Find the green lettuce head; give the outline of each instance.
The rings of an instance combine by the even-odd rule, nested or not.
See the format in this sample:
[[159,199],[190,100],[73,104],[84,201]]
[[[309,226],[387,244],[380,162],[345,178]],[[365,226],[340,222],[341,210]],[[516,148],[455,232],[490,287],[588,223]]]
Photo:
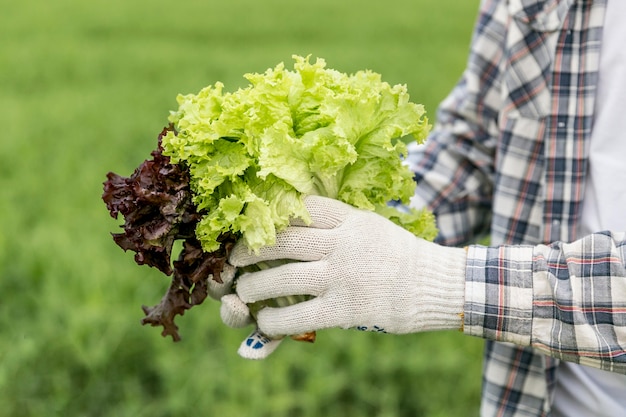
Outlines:
[[410,102],[406,86],[384,83],[379,74],[363,70],[351,75],[327,68],[323,58],[311,64],[308,57],[294,56],[294,69],[288,71],[282,63],[262,74],[245,74],[250,85],[231,93],[225,92],[221,83],[206,87],[197,94],[178,95],[179,108],[169,115],[176,131],[170,131],[162,140],[164,152],[175,163],[183,162],[189,168],[195,205],[205,213],[195,230],[204,250],[209,252],[219,249],[218,237],[224,232],[233,232],[241,236],[252,250],[275,243],[276,232],[286,227],[290,218],[310,219],[302,201],[305,195],[320,195],[340,200],[359,208],[377,212],[425,239],[433,240],[437,232],[432,214],[424,210],[403,212],[388,206],[388,201],[395,200],[408,204],[416,186],[411,172],[403,163],[408,137],[423,143],[430,128],[423,106]]

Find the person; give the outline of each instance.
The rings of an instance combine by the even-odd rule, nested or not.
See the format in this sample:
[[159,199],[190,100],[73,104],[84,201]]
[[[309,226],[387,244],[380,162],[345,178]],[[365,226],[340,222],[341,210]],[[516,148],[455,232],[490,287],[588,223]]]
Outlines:
[[[258,331],[243,343],[239,353],[260,359],[270,354],[279,342],[272,338],[334,327],[401,333],[453,329],[486,339],[481,409],[481,416],[626,416],[626,215],[626,164],[621,160],[626,153],[626,119],[622,113],[626,106],[626,27],[620,20],[626,13],[626,2],[614,0],[482,0],[471,44],[467,67],[458,83],[439,107],[436,124],[425,145],[411,150],[408,159],[418,185],[411,205],[430,208],[435,214],[440,232],[434,244],[419,239],[378,215],[353,208],[334,200],[312,196],[305,200],[313,220],[309,226],[295,222],[278,236],[276,245],[251,254],[243,244],[236,244],[229,260],[236,268],[278,258],[300,261],[240,276],[235,293],[222,296],[222,320],[231,327],[250,323],[246,303],[293,294],[309,294],[313,299],[292,306],[261,309],[256,318]],[[475,243],[487,231],[490,237],[488,247]]]

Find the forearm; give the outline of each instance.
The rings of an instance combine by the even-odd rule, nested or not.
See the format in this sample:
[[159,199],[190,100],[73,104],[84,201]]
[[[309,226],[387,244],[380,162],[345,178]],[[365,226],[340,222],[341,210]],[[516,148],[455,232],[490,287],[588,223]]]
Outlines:
[[436,125],[425,146],[409,154],[408,161],[418,184],[416,191],[417,199],[437,215],[440,231],[439,242],[448,245],[465,245],[488,230],[490,224],[495,151],[499,135],[498,119],[504,103],[501,92],[504,60],[501,52],[506,41],[506,30],[508,19],[505,1],[485,1],[482,5],[472,40],[466,68],[460,80],[438,109]]
[[464,332],[468,334],[499,341],[534,347],[553,357],[626,374],[626,243],[624,234],[595,233],[569,244],[561,243],[533,246],[506,246],[491,248],[472,246],[467,250]]

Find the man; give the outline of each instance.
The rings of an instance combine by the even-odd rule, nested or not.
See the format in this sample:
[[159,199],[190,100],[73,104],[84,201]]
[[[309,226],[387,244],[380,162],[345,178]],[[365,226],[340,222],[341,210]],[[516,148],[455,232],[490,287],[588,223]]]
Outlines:
[[[311,294],[314,299],[294,306],[261,310],[256,321],[261,332],[270,336],[300,333],[330,327],[357,328],[395,333],[462,328],[465,333],[487,339],[481,416],[626,416],[626,233],[626,166],[621,159],[626,153],[626,118],[622,114],[626,106],[626,27],[620,20],[626,13],[626,2],[615,0],[482,0],[467,67],[462,78],[439,109],[437,124],[424,149],[415,149],[409,159],[418,185],[413,205],[429,207],[436,214],[440,233],[436,244],[422,241],[373,213],[366,213],[332,200],[311,196],[306,201],[314,222],[310,225],[294,224],[278,236],[277,244],[254,255],[238,244],[231,257],[232,265],[243,266],[270,259],[292,259],[302,261],[240,277],[236,293],[223,297],[222,316],[227,325],[241,325],[249,321],[245,303],[291,294]],[[255,334],[243,344],[240,352],[247,357],[266,357],[278,342]],[[488,230],[492,239],[488,248],[470,243]]]

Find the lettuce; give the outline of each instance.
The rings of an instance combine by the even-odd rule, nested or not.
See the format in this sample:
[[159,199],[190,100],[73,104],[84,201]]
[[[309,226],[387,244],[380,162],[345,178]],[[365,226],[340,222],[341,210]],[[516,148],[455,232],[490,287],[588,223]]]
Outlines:
[[411,172],[402,162],[406,152],[405,138],[410,137],[419,142],[424,140],[430,128],[423,106],[411,102],[405,85],[389,85],[374,71],[361,71],[350,75],[327,68],[323,58],[311,63],[308,57],[294,56],[294,70],[288,70],[282,63],[262,74],[246,74],[249,85],[229,94],[219,82],[203,89],[197,94],[178,95],[178,110],[171,112],[169,120],[175,127],[162,137],[163,154],[169,156],[173,164],[181,163],[188,167],[194,205],[204,214],[196,226],[196,235],[204,251],[211,252],[220,248],[219,237],[224,233],[232,233],[241,237],[252,251],[274,243],[277,231],[284,229],[291,218],[299,218],[306,222],[310,220],[302,199],[307,195],[320,195],[340,200],[359,208],[375,211],[426,239],[433,239],[436,233],[433,216],[427,211],[400,212],[387,206],[392,199],[407,204],[416,187]]
[[[143,308],[145,315],[141,323],[163,327],[162,335],[181,340],[174,318],[207,299],[209,280],[221,282],[221,274],[225,272],[230,251],[237,240],[242,238],[253,251],[274,243],[277,232],[285,228],[291,218],[310,219],[302,200],[307,195],[320,195],[335,198],[362,209],[373,210],[424,239],[433,240],[437,233],[433,215],[426,210],[411,210],[406,207],[416,187],[411,172],[402,162],[407,150],[405,143],[410,139],[422,142],[430,129],[423,106],[410,102],[406,86],[383,83],[379,74],[365,70],[349,75],[327,68],[323,59],[311,64],[308,58],[294,56],[294,69],[288,71],[282,63],[262,74],[245,74],[249,86],[227,94],[222,83],[206,87],[197,94],[178,95],[178,109],[170,114],[170,124],[161,131],[151,159],[145,161],[127,178],[109,171],[102,196],[112,218],[124,215],[123,233],[112,233],[114,242],[124,250],[135,252],[135,263],[149,265],[172,277],[168,290],[157,305]],[[172,259],[175,242],[182,248],[176,260]],[[392,201],[404,203],[402,211],[388,204]],[[301,340],[313,340],[314,335],[306,335]]]
[[[142,306],[145,316],[141,323],[163,327],[162,336],[171,336],[176,341],[181,340],[175,318],[194,306],[202,303],[208,295],[208,278],[222,283],[221,275],[225,268],[230,250],[235,243],[237,237],[227,233],[220,235],[220,250],[209,252],[203,251],[199,241],[195,238],[196,225],[203,214],[193,205],[188,172],[182,164],[171,164],[169,157],[162,155],[161,138],[174,127],[168,125],[158,136],[157,148],[151,154],[152,158],[141,163],[129,177],[124,177],[109,171],[103,189],[102,198],[111,216],[116,219],[120,213],[124,218],[123,233],[112,233],[113,241],[125,251],[135,252],[134,261],[139,265],[146,265],[156,268],[164,274],[172,277],[170,285],[158,305],[152,307]],[[181,249],[176,260],[171,260],[175,242],[180,242]]]

